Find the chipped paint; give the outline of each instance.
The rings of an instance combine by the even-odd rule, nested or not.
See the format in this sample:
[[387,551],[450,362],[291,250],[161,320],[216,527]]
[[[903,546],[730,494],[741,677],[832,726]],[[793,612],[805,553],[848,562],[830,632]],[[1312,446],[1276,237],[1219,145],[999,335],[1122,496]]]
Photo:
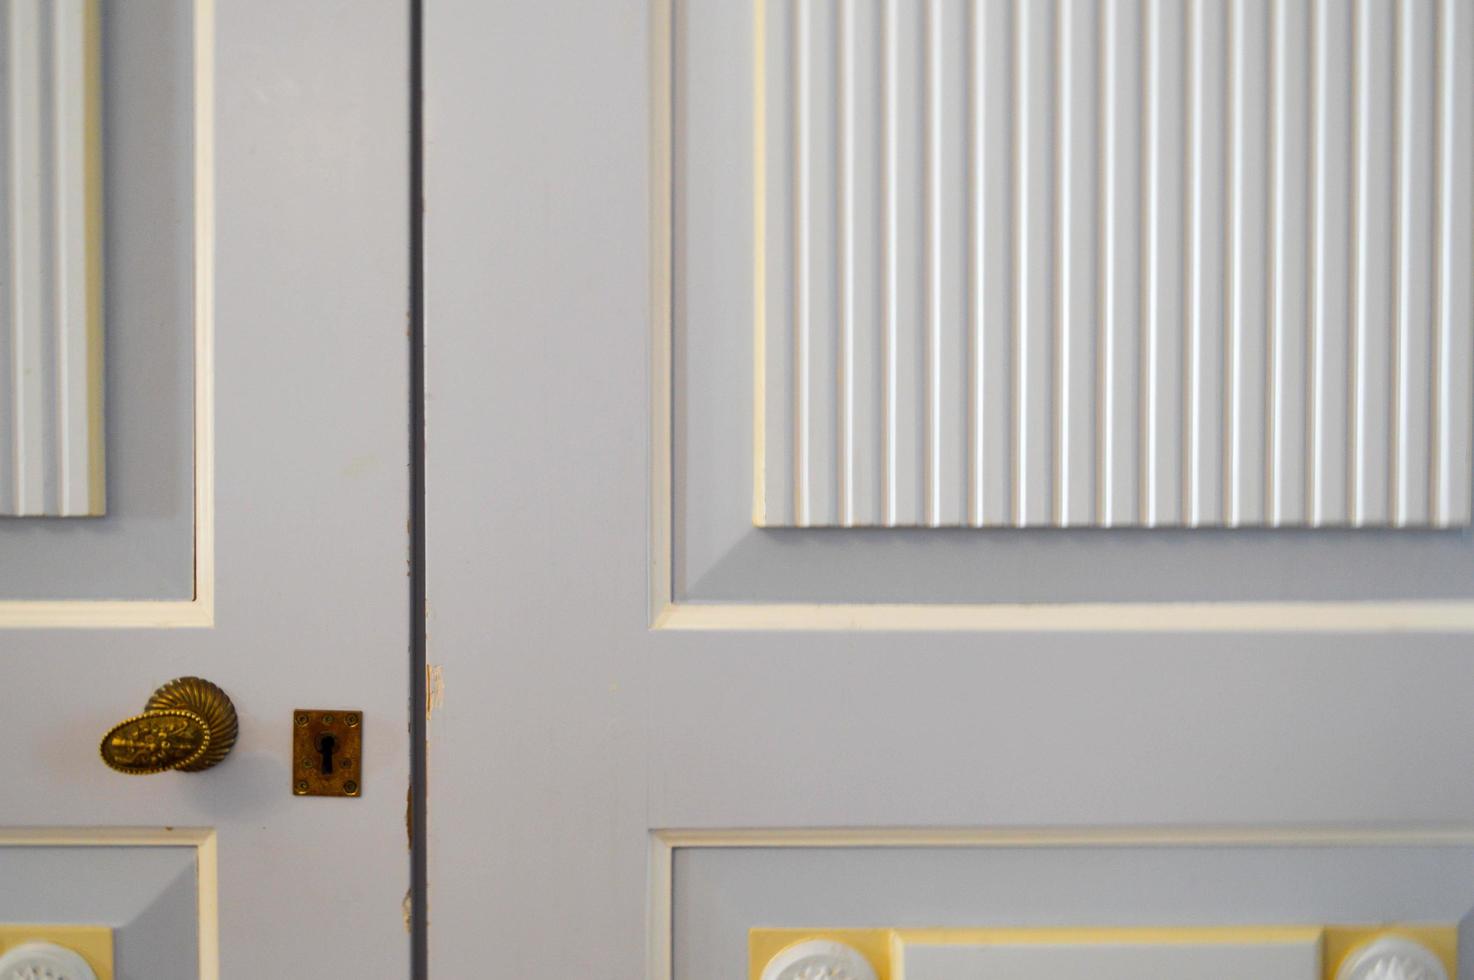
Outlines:
[[435,711],[443,706],[444,692],[443,673],[441,665],[426,665],[426,722],[430,721]]

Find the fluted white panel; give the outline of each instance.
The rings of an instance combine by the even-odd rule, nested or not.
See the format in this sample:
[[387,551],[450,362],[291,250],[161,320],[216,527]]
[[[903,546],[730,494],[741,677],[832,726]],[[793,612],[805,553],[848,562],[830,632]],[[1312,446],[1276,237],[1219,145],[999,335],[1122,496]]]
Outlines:
[[765,526],[1462,526],[1470,523],[1474,432],[1474,14],[1465,0],[755,0],[760,6],[757,185],[762,474],[756,511]]
[[0,516],[92,516],[104,511],[101,384],[100,234],[97,15],[95,0],[3,0],[0,4],[3,45],[4,121],[0,131],[0,152],[5,178],[0,214],[5,232],[0,330]]

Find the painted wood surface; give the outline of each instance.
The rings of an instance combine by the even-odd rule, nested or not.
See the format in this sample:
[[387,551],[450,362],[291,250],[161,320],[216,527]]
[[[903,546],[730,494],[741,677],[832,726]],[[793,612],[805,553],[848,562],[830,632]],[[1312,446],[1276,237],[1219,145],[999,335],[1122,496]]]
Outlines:
[[[710,428],[691,427],[689,359],[697,356],[680,266],[684,214],[712,201],[680,178],[698,167],[746,166],[682,140],[717,49],[738,51],[739,66],[720,75],[751,113],[754,5],[708,0],[513,5],[434,0],[427,19],[426,278],[428,421],[429,655],[446,689],[431,718],[432,975],[476,976],[494,949],[504,970],[525,976],[671,976],[739,975],[744,932],[803,902],[803,923],[963,920],[978,891],[959,887],[945,908],[933,881],[956,863],[950,841],[1016,827],[1147,835],[1164,826],[1244,828],[1252,834],[1339,824],[1380,832],[1461,822],[1474,805],[1474,784],[1451,778],[1474,748],[1466,696],[1472,663],[1458,633],[1329,633],[1334,609],[1314,624],[1277,619],[1254,637],[1192,632],[1189,610],[1174,613],[1177,632],[1041,631],[1048,604],[993,636],[956,628],[916,633],[922,615],[855,628],[854,607],[796,606],[761,633],[735,598],[699,630],[650,630],[651,574],[688,532],[671,446],[714,438]],[[1042,896],[1028,868],[995,893],[994,921],[1055,923],[1079,901],[1081,867],[1117,867],[1121,879],[1085,922],[1126,915],[1121,900],[1178,891],[1203,906],[1218,894],[1200,881],[1108,847],[1096,862],[1077,850],[1064,855],[1058,889]],[[904,855],[869,887],[849,887],[858,859],[844,854],[829,888],[804,875],[802,848],[768,849],[772,837],[845,827],[862,840],[886,827],[933,837],[935,865]],[[734,864],[768,863],[751,890],[659,888],[670,876],[669,828],[733,842]],[[1385,917],[1387,895],[1412,904],[1458,866],[1438,853],[1384,892],[1346,877],[1327,896]],[[1205,841],[1191,850],[1215,857],[1254,896],[1258,920],[1306,895],[1298,880],[1268,889],[1249,849]],[[716,291],[737,322],[733,402],[746,414],[751,245],[736,234],[742,259]],[[908,905],[890,920],[863,906],[920,865]],[[742,454],[750,425],[720,432],[722,450]],[[751,490],[742,470],[734,514],[750,527]],[[722,918],[744,895],[754,899],[741,921]],[[682,960],[696,944],[725,955]],[[897,535],[828,534],[840,543]],[[1263,862],[1284,867],[1278,844]],[[751,201],[745,173],[736,199]]]
[[96,0],[7,0],[0,4],[0,19],[4,24],[5,109],[0,140],[6,180],[0,210],[5,232],[0,337],[0,516],[98,516],[105,511],[102,366],[102,241],[99,13]]
[[1474,121],[1469,109],[1467,5],[1456,0],[1236,0],[1016,3],[997,0],[759,2],[757,229],[759,367],[757,523],[768,526],[1460,526],[1470,522],[1473,298],[1466,273],[1474,258]]
[[[409,776],[406,582],[408,489],[404,474],[408,426],[408,207],[400,207],[408,185],[409,22],[399,0],[371,0],[344,10],[272,0],[247,5],[131,0],[102,6],[103,62],[139,117],[108,128],[109,148],[148,131],[174,143],[168,177],[197,199],[169,214],[193,239],[193,251],[163,271],[109,281],[109,290],[184,291],[187,302],[159,307],[199,330],[192,372],[159,371],[160,383],[182,384],[195,421],[133,407],[110,420],[150,435],[149,422],[194,432],[196,502],[220,506],[197,511],[199,589],[193,602],[26,603],[0,611],[0,623],[88,629],[0,629],[5,654],[6,726],[14,748],[0,758],[6,801],[0,821],[9,827],[72,828],[63,835],[38,833],[40,866],[66,860],[72,844],[110,841],[117,828],[210,828],[210,890],[220,901],[198,906],[200,978],[273,976],[285,961],[312,975],[395,978],[410,975],[406,908],[410,871],[404,807]],[[129,777],[108,772],[97,757],[97,741],[108,726],[136,712],[155,686],[182,674],[204,674],[227,690],[241,714],[242,735],[228,760],[208,773]],[[360,709],[367,720],[360,799],[315,803],[292,796],[289,749],[292,709],[314,702]],[[139,106],[134,99],[162,76],[183,96]],[[109,209],[136,181],[116,168]],[[85,897],[86,877],[73,874],[62,889]],[[143,335],[109,337],[136,352]],[[301,914],[307,907],[330,910],[321,922]],[[138,975],[195,977],[144,968]],[[102,918],[127,928],[130,914]],[[27,894],[11,889],[16,908]]]

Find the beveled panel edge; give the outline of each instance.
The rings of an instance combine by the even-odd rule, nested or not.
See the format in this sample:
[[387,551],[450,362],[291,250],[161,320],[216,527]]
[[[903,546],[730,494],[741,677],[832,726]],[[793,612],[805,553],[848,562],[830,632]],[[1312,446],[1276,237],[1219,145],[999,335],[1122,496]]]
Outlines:
[[0,827],[0,847],[175,847],[192,848],[195,852],[197,880],[199,980],[220,980],[218,843],[216,830],[206,827],[78,827]]

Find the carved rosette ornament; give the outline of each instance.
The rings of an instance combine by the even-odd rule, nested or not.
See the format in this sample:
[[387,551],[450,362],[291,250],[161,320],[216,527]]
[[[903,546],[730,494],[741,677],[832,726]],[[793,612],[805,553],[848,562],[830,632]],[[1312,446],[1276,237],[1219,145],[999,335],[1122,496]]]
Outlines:
[[1426,947],[1410,939],[1397,936],[1384,936],[1354,950],[1345,957],[1337,973],[1336,980],[1450,980],[1440,958]]
[[0,957],[0,980],[97,980],[97,975],[80,955],[67,948],[47,942],[29,942],[16,946]]
[[826,940],[808,940],[787,947],[777,953],[766,965],[761,975],[761,980],[877,980],[877,975],[867,959],[855,949],[845,944]]

